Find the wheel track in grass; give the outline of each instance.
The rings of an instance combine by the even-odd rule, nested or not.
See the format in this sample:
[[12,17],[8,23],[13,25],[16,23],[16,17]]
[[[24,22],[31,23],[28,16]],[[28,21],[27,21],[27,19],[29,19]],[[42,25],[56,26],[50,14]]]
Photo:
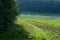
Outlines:
[[54,32],[58,32],[60,35],[60,25],[59,27],[55,26],[52,24],[53,25],[42,23],[44,22],[40,22],[30,21],[32,20],[28,21],[30,20],[25,21],[35,26],[43,29],[44,30],[49,30]]
[[32,23],[32,25],[34,25],[45,30],[50,30],[51,31],[60,33],[60,27],[55,27],[57,26],[46,24],[42,23],[38,22],[40,23]]

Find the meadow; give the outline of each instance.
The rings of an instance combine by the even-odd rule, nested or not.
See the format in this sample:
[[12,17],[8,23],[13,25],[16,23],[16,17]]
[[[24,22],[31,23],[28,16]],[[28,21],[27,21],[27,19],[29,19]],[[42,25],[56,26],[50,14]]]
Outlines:
[[23,25],[25,31],[29,32],[29,37],[27,38],[30,38],[32,40],[60,40],[60,14],[55,14],[57,13],[53,14],[55,13],[44,13],[30,12],[22,12],[18,17],[17,15],[17,19],[16,23],[20,25]]

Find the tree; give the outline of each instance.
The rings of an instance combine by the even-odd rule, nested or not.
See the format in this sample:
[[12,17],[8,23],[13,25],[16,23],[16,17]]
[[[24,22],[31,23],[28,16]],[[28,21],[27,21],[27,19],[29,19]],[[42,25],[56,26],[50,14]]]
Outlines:
[[1,33],[7,31],[8,28],[12,26],[9,26],[14,22],[16,17],[18,14],[18,8],[16,2],[16,0],[0,0],[0,31]]

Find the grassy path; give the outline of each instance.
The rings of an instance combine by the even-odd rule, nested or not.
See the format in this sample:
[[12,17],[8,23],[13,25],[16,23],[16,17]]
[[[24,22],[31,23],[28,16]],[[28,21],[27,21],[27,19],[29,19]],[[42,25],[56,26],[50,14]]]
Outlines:
[[38,28],[40,27],[36,25],[34,25],[31,23],[21,19],[22,20],[18,19],[17,24],[21,25],[19,24],[23,25],[25,30],[29,32],[29,37],[33,39],[31,40],[60,40],[60,36],[59,33],[53,32],[50,28],[50,32],[46,27],[47,30],[42,29],[45,27],[41,28],[42,27]]
[[45,30],[50,30],[51,31],[60,33],[60,27],[56,27],[53,25],[46,24],[38,22],[33,22],[35,23],[31,23],[31,24],[36,26],[37,27],[41,28]]

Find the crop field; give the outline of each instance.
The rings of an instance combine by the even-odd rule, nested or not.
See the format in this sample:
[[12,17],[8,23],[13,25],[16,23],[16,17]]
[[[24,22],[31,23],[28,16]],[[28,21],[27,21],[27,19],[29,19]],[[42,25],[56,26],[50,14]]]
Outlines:
[[23,25],[24,27],[24,31],[25,29],[28,33],[29,31],[29,38],[32,40],[60,40],[60,15],[59,17],[60,14],[54,14],[50,13],[52,14],[44,13],[39,13],[41,14],[37,13],[33,13],[35,14],[28,12],[24,12],[26,13],[21,13],[17,18],[17,19],[16,23],[20,25]]

